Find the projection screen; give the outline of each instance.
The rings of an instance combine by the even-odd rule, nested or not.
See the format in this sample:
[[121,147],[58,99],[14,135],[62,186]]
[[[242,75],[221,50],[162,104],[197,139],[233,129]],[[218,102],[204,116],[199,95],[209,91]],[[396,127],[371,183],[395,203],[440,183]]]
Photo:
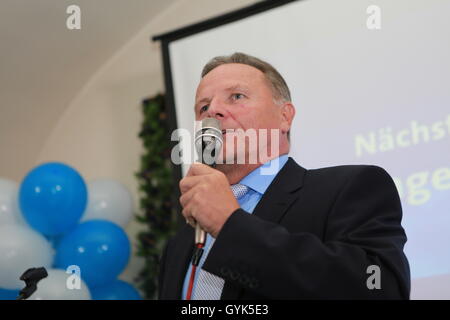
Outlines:
[[203,27],[197,32],[192,28],[174,37],[162,37],[165,55],[166,86],[177,127],[192,131],[194,122],[193,105],[202,67],[211,57],[242,51],[266,60],[278,69],[289,85],[296,110],[296,114],[291,133],[291,156],[305,168],[313,168],[346,164],[374,164],[385,168],[394,179],[401,197],[403,208],[403,225],[409,238],[405,250],[410,263],[412,280],[411,299],[450,299],[450,293],[450,182],[450,1],[446,0],[310,0],[290,2],[240,18],[230,19],[229,15],[213,27]]

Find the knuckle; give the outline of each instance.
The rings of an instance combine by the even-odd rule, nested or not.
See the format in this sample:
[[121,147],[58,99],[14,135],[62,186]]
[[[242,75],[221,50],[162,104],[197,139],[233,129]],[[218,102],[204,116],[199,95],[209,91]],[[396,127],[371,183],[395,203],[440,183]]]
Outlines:
[[226,180],[226,177],[224,173],[220,171],[217,170],[217,173],[220,178],[225,178]]
[[213,177],[216,179],[218,179],[222,178],[223,174],[223,173],[217,170],[213,173]]

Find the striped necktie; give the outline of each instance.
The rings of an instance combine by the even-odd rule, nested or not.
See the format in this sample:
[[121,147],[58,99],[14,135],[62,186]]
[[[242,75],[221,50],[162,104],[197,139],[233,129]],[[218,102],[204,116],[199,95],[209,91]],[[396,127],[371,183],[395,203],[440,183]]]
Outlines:
[[[223,288],[224,283],[223,279],[200,268],[198,274],[196,283],[196,287],[193,294],[193,300],[220,300]],[[247,186],[240,184],[231,185],[231,189],[236,199],[238,200],[244,196],[248,191],[249,188]],[[213,237],[211,243],[207,249],[204,253],[202,258],[203,262],[205,261],[210,249],[213,245],[215,240]]]

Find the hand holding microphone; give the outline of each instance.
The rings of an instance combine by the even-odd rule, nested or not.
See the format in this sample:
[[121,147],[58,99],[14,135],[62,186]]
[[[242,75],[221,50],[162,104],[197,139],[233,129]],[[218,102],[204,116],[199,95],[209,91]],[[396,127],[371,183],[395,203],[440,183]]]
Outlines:
[[192,164],[186,176],[180,182],[180,189],[182,194],[180,198],[180,202],[183,208],[182,213],[187,221],[195,221],[195,249],[192,258],[192,268],[187,292],[186,299],[190,301],[197,267],[199,264],[203,253],[206,240],[206,231],[215,238],[228,218],[239,206],[230,188],[228,178],[222,173],[214,168],[216,159],[222,147],[222,133],[219,122],[215,119],[211,118],[206,118],[201,123],[201,128],[196,131],[195,146],[202,163],[196,163]]
[[180,189],[182,194],[180,198],[180,202],[183,209],[182,213],[186,220],[191,221],[196,221],[196,243],[204,243],[205,239],[205,231],[216,237],[225,222],[234,211],[240,207],[230,188],[229,181],[223,173],[213,168],[214,164],[222,145],[222,133],[219,121],[212,118],[207,118],[202,121],[200,129],[196,131],[196,149],[202,162],[192,164],[186,176],[180,182]]

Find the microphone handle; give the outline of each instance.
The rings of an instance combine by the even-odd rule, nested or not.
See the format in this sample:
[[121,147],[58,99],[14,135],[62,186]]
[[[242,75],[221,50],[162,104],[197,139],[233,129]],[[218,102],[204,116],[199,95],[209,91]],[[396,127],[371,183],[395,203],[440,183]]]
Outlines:
[[202,229],[198,223],[196,223],[195,230],[195,244],[200,244],[204,245],[206,241],[206,232]]
[[[204,245],[206,241],[206,233],[200,226],[196,221],[195,230],[195,244],[199,244]],[[211,164],[209,164],[205,163],[203,157],[202,159],[202,163],[205,164],[209,165],[210,167],[214,168],[216,167],[216,163],[214,162]]]

